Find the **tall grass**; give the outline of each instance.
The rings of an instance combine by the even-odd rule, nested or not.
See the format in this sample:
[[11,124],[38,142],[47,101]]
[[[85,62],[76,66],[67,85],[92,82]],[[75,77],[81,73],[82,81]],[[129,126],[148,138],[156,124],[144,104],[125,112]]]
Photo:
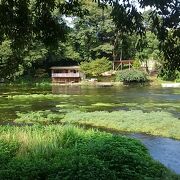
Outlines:
[[180,139],[180,121],[175,117],[171,114],[167,112],[149,112],[145,113],[145,112],[139,110],[125,111],[115,111],[111,112],[103,111],[88,112],[78,111],[73,111],[69,109],[63,109],[58,113],[53,113],[50,111],[41,111],[25,113],[17,113],[18,117],[14,122],[21,123],[28,123],[45,125],[46,124],[54,124],[52,123],[59,124],[57,123],[66,124],[72,124],[90,126],[118,132],[132,132],[143,133],[178,139]]
[[64,118],[60,121],[64,122],[68,122],[74,124],[86,125],[106,129],[110,129],[116,131],[135,132],[161,136],[174,138],[176,139],[180,139],[180,121],[171,114],[166,112],[154,112],[146,113],[141,111],[135,110],[131,111],[118,111],[108,112],[104,111],[88,112],[84,112],[74,111],[66,114]]
[[152,160],[147,150],[139,141],[132,139],[119,136],[115,136],[105,133],[101,133],[97,131],[91,130],[86,131],[82,129],[70,126],[56,126],[52,125],[50,126],[13,127],[3,126],[0,127],[0,159],[1,163],[0,170],[0,179],[70,179],[80,179],[84,180],[95,179],[141,179],[178,179],[178,176],[174,174],[162,165]]

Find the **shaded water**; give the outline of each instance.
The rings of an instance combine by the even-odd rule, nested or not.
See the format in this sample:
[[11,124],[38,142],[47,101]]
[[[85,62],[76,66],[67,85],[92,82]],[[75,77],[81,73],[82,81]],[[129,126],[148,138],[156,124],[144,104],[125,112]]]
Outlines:
[[[164,88],[159,87],[155,88],[149,87],[99,87],[94,88],[92,87],[67,86],[63,86],[45,87],[43,88],[31,86],[4,86],[0,85],[0,122],[12,122],[16,117],[18,112],[24,112],[44,110],[50,110],[53,112],[59,111],[62,108],[56,105],[67,105],[76,108],[80,107],[84,107],[88,111],[107,110],[107,111],[130,110],[142,110],[146,112],[155,111],[164,111],[172,113],[175,116],[180,119],[180,89]],[[132,136],[141,140],[146,146],[149,150],[152,156],[177,173],[180,173],[180,141],[178,141],[166,138],[155,137],[144,135],[136,134]],[[8,98],[8,96],[21,95],[29,95],[32,94],[45,94],[49,95],[53,94],[57,95],[55,97],[43,98]],[[68,97],[57,97],[61,94],[66,94],[71,95]]]

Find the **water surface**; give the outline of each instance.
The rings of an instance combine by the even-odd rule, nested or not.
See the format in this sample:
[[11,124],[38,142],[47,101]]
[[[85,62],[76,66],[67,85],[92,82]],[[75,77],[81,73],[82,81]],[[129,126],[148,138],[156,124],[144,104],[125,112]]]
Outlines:
[[[16,117],[18,112],[42,111],[47,110],[54,112],[61,110],[61,107],[56,105],[67,105],[71,106],[75,108],[81,107],[85,107],[87,111],[91,111],[104,110],[109,111],[128,110],[142,110],[146,112],[157,111],[163,111],[171,113],[176,117],[180,119],[180,89],[171,88],[151,87],[99,87],[59,86],[48,87],[24,86],[6,86],[0,85],[0,123],[8,122],[12,122]],[[136,134],[132,136],[141,140],[149,150],[153,158],[159,161],[171,169],[180,174],[180,141],[178,141],[166,138],[155,137],[144,135]],[[48,95],[55,94],[55,97],[45,98],[8,98],[8,96],[21,95],[30,95],[32,94],[41,94]],[[63,94],[71,95],[63,98],[59,96]]]
[[171,169],[175,172],[179,174],[180,174],[180,141],[174,140],[167,138],[158,137],[146,135],[138,134],[134,134],[130,136],[137,139],[138,139],[147,147],[152,157],[163,164],[167,167]]
[[[176,117],[180,118],[180,89],[166,88],[156,87],[158,88],[146,87],[105,87],[107,88],[100,87],[96,88],[91,87],[67,86],[58,86],[39,88],[41,87],[27,86],[4,86],[0,85],[0,121],[10,121],[16,118],[16,112],[25,112],[43,110],[60,110],[55,106],[59,105],[64,104],[80,106],[86,106],[87,111],[108,110],[106,111],[123,110],[142,110],[146,112],[155,111],[164,111],[172,113]],[[46,98],[42,99],[42,98],[17,99],[7,98],[8,96],[19,95],[28,95],[31,94],[57,94],[55,95],[68,94],[73,96],[66,98],[61,98],[53,97],[48,99]]]

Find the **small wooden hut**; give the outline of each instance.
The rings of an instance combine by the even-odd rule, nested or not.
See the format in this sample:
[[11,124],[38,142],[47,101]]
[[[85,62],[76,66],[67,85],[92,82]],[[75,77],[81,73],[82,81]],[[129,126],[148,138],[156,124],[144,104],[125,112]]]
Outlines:
[[62,67],[63,66],[59,67],[51,67],[51,71],[52,73],[51,75],[52,79],[52,83],[73,83],[73,82],[77,83],[81,81],[85,76],[81,71],[80,73],[80,67],[78,66],[66,66]]

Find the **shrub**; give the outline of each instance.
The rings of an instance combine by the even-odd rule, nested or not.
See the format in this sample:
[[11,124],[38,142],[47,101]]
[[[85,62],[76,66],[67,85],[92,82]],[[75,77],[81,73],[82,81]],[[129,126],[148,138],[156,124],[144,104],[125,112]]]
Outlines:
[[120,81],[129,83],[134,82],[144,82],[148,81],[146,73],[143,72],[139,70],[133,69],[129,70],[123,70],[118,72],[116,76],[116,81]]
[[136,58],[133,62],[133,68],[138,69],[141,67],[141,64],[139,60],[137,59]]
[[[177,179],[178,177],[165,167],[151,158],[146,148],[139,141],[125,137],[112,135],[107,133],[103,133],[91,130],[86,131],[79,128],[64,126],[54,126],[42,126],[20,127],[0,127],[0,140],[3,134],[3,141],[0,145],[0,158],[9,161],[1,161],[0,168],[0,179],[53,179],[82,180],[97,179],[101,180],[112,179],[112,180],[119,179],[125,180],[132,179]],[[12,138],[19,142],[20,147],[18,150],[15,145],[8,146],[9,142],[13,141]]]
[[178,82],[180,82],[180,71],[176,71],[176,77],[175,81]]
[[82,62],[80,66],[82,71],[87,75],[92,76],[100,76],[102,73],[107,71],[111,69],[111,63],[107,58],[103,57],[103,58],[90,61],[91,62]]
[[175,79],[176,82],[180,82],[180,71],[178,70],[173,69],[173,70],[167,68],[169,67],[164,67],[162,68],[161,68],[158,75],[162,80],[167,81],[174,81]]

